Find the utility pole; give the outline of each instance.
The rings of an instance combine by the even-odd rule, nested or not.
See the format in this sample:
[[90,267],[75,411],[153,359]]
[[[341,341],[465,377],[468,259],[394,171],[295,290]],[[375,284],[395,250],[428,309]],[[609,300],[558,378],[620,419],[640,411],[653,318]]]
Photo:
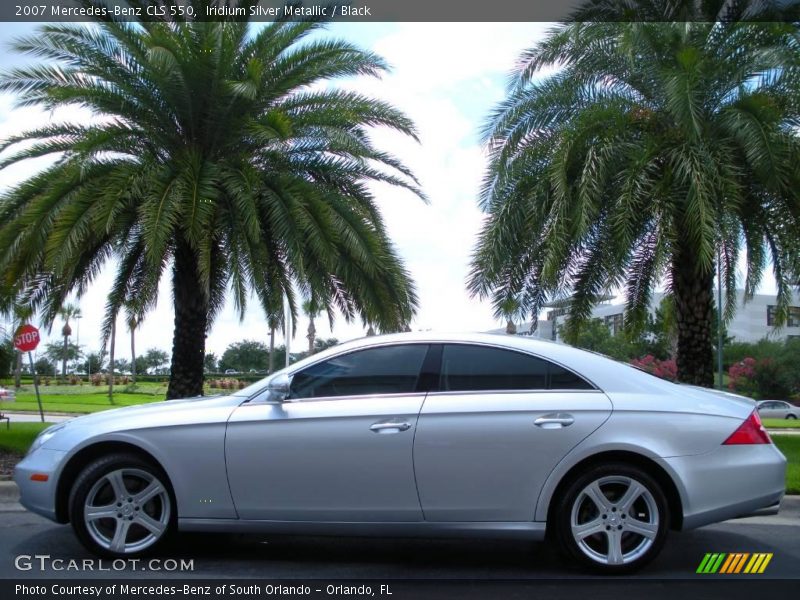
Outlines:
[[717,321],[718,330],[717,349],[718,389],[722,390],[724,386],[723,381],[723,321],[722,314],[723,310],[722,301],[722,280],[721,257],[720,251],[718,249],[718,276]]

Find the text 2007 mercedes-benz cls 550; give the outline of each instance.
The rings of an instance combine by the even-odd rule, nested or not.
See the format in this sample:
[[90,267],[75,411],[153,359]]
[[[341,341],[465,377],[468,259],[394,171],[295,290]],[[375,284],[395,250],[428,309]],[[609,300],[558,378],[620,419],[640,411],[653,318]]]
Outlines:
[[519,337],[478,334],[448,335],[425,333],[372,337],[344,344],[308,358],[230,396],[172,401],[108,411],[74,419],[43,431],[14,473],[24,507],[60,523],[70,522],[81,541],[97,555],[130,556],[154,550],[174,530],[188,531],[407,536],[485,536],[542,539],[548,531],[569,557],[609,573],[635,570],[658,555],[669,530],[684,530],[751,513],[775,511],[784,492],[785,460],[761,425],[754,402],[738,396],[669,383],[612,360],[566,346]]

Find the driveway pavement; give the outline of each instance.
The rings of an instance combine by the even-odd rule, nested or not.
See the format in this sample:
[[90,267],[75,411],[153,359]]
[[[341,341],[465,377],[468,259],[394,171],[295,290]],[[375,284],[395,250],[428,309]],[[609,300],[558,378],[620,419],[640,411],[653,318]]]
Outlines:
[[[452,579],[529,580],[586,577],[560,558],[551,544],[510,541],[341,538],[183,534],[158,557],[194,560],[192,572],[172,572],[141,573],[141,565],[111,572],[87,572],[34,568],[25,572],[15,569],[15,557],[22,555],[48,555],[53,558],[82,560],[92,558],[78,543],[69,527],[57,525],[20,509],[19,504],[0,504],[0,578],[58,578],[79,579],[87,577],[113,578],[168,577],[305,579]],[[717,579],[724,576],[696,575],[695,570],[707,552],[772,552],[774,556],[765,573],[756,578],[800,579],[800,497],[785,498],[780,515],[734,520],[688,532],[672,534],[659,558],[633,579]]]

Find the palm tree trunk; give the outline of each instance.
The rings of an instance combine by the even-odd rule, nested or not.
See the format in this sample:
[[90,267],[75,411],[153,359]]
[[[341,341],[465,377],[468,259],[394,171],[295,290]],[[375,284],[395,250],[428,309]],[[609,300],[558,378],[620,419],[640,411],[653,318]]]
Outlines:
[[672,288],[675,304],[677,328],[677,376],[679,381],[705,387],[713,387],[713,352],[711,331],[713,316],[713,269],[707,271],[700,271],[695,257],[684,249],[677,252],[672,265]]
[[15,372],[14,378],[15,382],[15,388],[18,389],[21,387],[21,375],[23,359],[23,353],[17,350],[16,352],[17,356]]
[[308,334],[307,336],[309,344],[308,349],[308,356],[312,355],[314,352],[315,339],[316,331],[313,317],[310,317],[310,323],[308,329]]
[[131,355],[132,359],[131,364],[132,381],[135,385],[136,381],[136,364],[135,341],[135,328],[131,328],[130,335],[131,333]]
[[109,399],[111,404],[114,404],[113,396],[114,378],[115,356],[115,344],[116,322],[116,318],[112,323],[110,336],[109,373],[108,379],[109,393]]
[[179,240],[176,247],[173,271],[174,321],[174,329],[169,386],[167,392],[167,399],[182,398],[203,395],[204,368],[204,350],[208,319],[208,303],[198,275],[195,253],[184,240]]
[[63,350],[62,365],[62,379],[66,379],[67,352],[68,350],[68,336],[64,336]]
[[268,373],[271,374],[274,372],[275,360],[274,361],[275,340],[275,336],[276,328],[271,326],[270,331],[270,337],[269,356]]

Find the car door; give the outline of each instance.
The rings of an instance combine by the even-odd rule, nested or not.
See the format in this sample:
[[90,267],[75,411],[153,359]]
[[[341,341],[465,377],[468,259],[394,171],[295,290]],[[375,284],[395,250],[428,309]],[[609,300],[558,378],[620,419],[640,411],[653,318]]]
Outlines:
[[770,418],[785,419],[790,412],[790,404],[783,402],[773,402],[774,407],[773,414],[775,415]]
[[577,444],[600,426],[610,415],[612,406],[608,398],[582,377],[545,359],[503,348],[470,344],[445,344],[441,349],[438,389],[429,393],[422,408],[415,437],[414,462],[418,488],[425,521],[532,521],[539,492],[546,478],[560,460]]
[[763,402],[758,405],[758,413],[761,418],[782,418],[781,413],[779,403],[771,401],[766,401],[768,402]]
[[226,457],[230,488],[239,517],[245,519],[318,521],[420,521],[422,516],[414,478],[412,452],[418,416],[425,394],[417,391],[419,376],[428,348],[427,344],[404,344],[373,347],[335,356],[306,367],[292,374],[289,397],[281,402],[257,398],[236,408],[229,421],[226,439]]

